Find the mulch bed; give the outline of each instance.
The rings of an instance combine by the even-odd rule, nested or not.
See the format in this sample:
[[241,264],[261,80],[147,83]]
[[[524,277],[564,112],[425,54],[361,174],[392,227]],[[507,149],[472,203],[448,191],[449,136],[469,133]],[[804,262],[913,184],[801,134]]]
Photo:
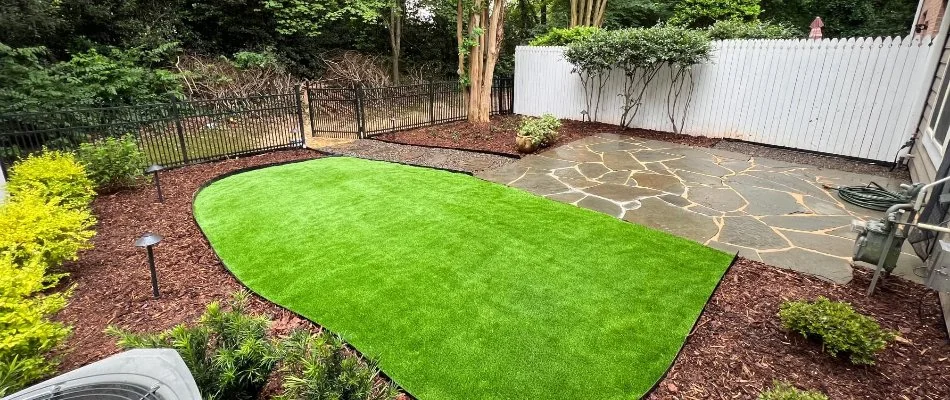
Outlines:
[[[455,148],[465,150],[487,151],[515,156],[522,155],[516,150],[515,141],[522,116],[518,115],[493,116],[490,124],[477,126],[464,121],[378,135],[376,138],[387,141],[406,144]],[[627,128],[602,123],[563,120],[557,141],[549,146],[548,149],[599,133],[612,133],[702,147],[711,147],[720,141],[720,139],[673,134],[673,133]]]
[[[935,294],[918,285],[898,279],[889,279],[871,299],[864,296],[870,274],[862,270],[855,271],[855,280],[847,285],[837,285],[741,258],[729,271],[712,298],[676,363],[649,399],[737,398],[753,399],[776,378],[804,388],[816,388],[830,395],[832,399],[950,399],[950,351]],[[318,153],[299,149],[176,169],[161,174],[166,203],[156,204],[151,186],[99,197],[93,205],[99,221],[94,249],[84,252],[79,261],[70,266],[70,281],[76,288],[69,305],[58,317],[74,327],[61,369],[67,371],[118,352],[113,340],[102,332],[109,324],[139,332],[152,332],[195,320],[210,301],[226,299],[228,294],[242,288],[217,259],[192,218],[192,197],[201,184],[219,175],[244,167],[319,157]],[[887,329],[898,331],[904,340],[890,344],[873,367],[856,367],[822,353],[820,345],[783,330],[776,315],[779,304],[785,299],[815,298],[820,295],[853,303],[858,310],[874,317]],[[156,252],[162,298],[152,299],[144,252],[131,244],[146,230],[166,236]],[[272,316],[275,334],[283,334],[295,327],[316,327],[277,306],[254,296],[251,309]]]
[[[871,298],[864,295],[872,273],[856,267],[854,280],[846,285],[837,285],[797,273],[768,266],[751,260],[739,259],[725,276],[701,317],[676,363],[649,399],[695,399],[699,398],[732,399],[755,399],[759,392],[771,386],[773,380],[783,380],[802,388],[819,389],[833,399],[950,399],[950,351],[936,294],[922,286],[897,278],[887,279]],[[876,365],[868,367],[852,366],[844,355],[834,358],[823,352],[820,344],[784,330],[776,314],[783,300],[813,299],[819,296],[852,303],[858,311],[876,319],[884,328],[899,332],[901,340],[892,343],[878,356]]]
[[[166,329],[181,323],[195,321],[210,301],[226,299],[230,293],[243,288],[218,260],[192,218],[192,198],[202,184],[221,174],[252,166],[320,157],[320,153],[307,150],[292,150],[193,166],[162,172],[161,179],[165,203],[157,203],[154,188],[150,185],[134,190],[99,196],[93,204],[98,223],[93,249],[82,253],[78,261],[69,266],[69,284],[75,284],[75,291],[67,307],[57,317],[74,328],[66,346],[61,371],[71,370],[117,352],[114,339],[102,333],[107,326],[113,325],[136,332],[153,332]],[[155,252],[161,298],[152,299],[149,273],[144,250],[134,247],[133,242],[147,230],[163,235],[165,239],[155,247]],[[278,333],[307,324],[287,311],[254,295],[250,305],[254,311],[269,314],[276,322],[273,327]]]

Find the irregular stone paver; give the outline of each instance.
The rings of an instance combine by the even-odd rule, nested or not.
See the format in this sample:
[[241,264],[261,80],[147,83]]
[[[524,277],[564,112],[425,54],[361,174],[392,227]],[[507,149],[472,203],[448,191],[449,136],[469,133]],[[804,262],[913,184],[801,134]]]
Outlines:
[[632,201],[641,197],[658,195],[660,193],[652,189],[641,187],[631,187],[623,185],[609,184],[606,183],[585,189],[585,192],[591,194],[621,203]]
[[545,195],[563,192],[570,190],[571,188],[552,176],[544,174],[528,173],[521,177],[521,178],[510,183],[510,185],[516,187],[541,195]]
[[700,186],[698,187],[691,187],[688,192],[688,198],[696,203],[712,209],[724,212],[738,210],[747,204],[745,199],[737,192],[727,187],[715,188]]
[[601,212],[618,218],[622,216],[624,212],[623,207],[615,202],[605,199],[593,196],[588,196],[577,202],[578,206]]
[[[635,138],[605,133],[581,139],[539,155],[528,156],[512,165],[479,174],[486,179],[522,188],[553,199],[600,211],[630,221],[659,229],[755,260],[816,275],[842,284],[851,279],[850,257],[854,234],[849,232],[851,219],[881,218],[882,213],[864,209],[842,202],[834,191],[827,191],[822,185],[859,185],[873,181],[895,190],[900,183],[883,177],[857,174],[753,157],[738,153]],[[895,273],[919,281],[912,273],[914,264],[921,265],[914,256],[903,256]],[[535,175],[548,175],[549,181]]]
[[648,198],[641,201],[641,207],[635,210],[627,211],[623,219],[632,222],[652,227],[699,242],[703,242],[713,237],[717,232],[719,228],[712,218],[688,211],[655,198]]
[[630,175],[630,178],[634,180],[640,186],[649,188],[674,194],[681,195],[685,189],[684,185],[676,176],[654,173],[637,172]]
[[601,176],[612,171],[605,166],[601,163],[588,162],[581,164],[577,167],[580,172],[590,180],[595,180]]
[[718,237],[718,241],[739,246],[763,250],[789,248],[791,244],[766,224],[752,217],[725,217],[723,220],[723,225]]
[[846,258],[840,258],[813,252],[799,248],[792,248],[786,250],[774,252],[759,252],[762,261],[768,264],[783,267],[810,274],[836,283],[843,284],[850,282],[853,276],[852,272],[852,268]]

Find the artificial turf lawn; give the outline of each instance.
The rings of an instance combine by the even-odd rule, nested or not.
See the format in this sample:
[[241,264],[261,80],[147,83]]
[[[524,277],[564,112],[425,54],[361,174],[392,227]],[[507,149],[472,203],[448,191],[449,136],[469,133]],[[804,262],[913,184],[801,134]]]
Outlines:
[[559,203],[462,174],[352,158],[332,157],[250,171],[215,182],[199,193],[194,204],[196,219],[226,266],[251,290],[336,332],[363,353],[379,361],[382,370],[418,399],[521,399],[638,398],[647,392],[669,367],[706,302],[731,261],[732,256],[677,237],[574,206]]

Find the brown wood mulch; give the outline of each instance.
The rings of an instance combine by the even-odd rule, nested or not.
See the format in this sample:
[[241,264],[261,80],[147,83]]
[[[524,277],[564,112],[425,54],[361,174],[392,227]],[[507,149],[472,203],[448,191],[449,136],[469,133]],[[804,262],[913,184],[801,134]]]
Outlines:
[[[755,399],[759,392],[771,386],[773,380],[783,380],[801,388],[818,389],[833,399],[950,399],[950,351],[936,294],[922,286],[897,278],[889,278],[871,298],[864,295],[872,273],[856,267],[854,280],[846,285],[837,285],[808,276],[740,258],[727,273],[705,309],[677,361],[648,399]],[[877,356],[876,366],[852,366],[844,355],[834,358],[823,352],[820,344],[785,330],[777,316],[778,307],[784,300],[814,299],[819,296],[852,303],[857,311],[875,318],[882,327],[899,333],[900,337]]]
[[[102,333],[107,326],[114,325],[137,332],[153,332],[166,329],[180,323],[194,321],[211,301],[226,299],[229,294],[243,287],[227,272],[206,241],[192,217],[192,198],[201,185],[215,177],[231,171],[252,166],[320,157],[320,153],[307,150],[290,150],[181,168],[163,172],[160,179],[165,199],[164,203],[157,203],[154,187],[149,185],[136,189],[98,197],[92,205],[99,222],[93,249],[83,252],[78,261],[69,266],[69,283],[75,285],[75,291],[67,306],[57,317],[74,328],[67,342],[60,370],[67,371],[103,358],[118,351],[112,338]],[[153,300],[145,250],[133,247],[133,242],[147,230],[164,236],[164,240],[154,248],[161,298]],[[253,295],[251,306],[254,311],[271,315],[275,322],[274,329],[279,333],[306,324],[291,313]]]
[[[383,134],[374,137],[383,140],[398,143],[427,146],[447,147],[456,149],[486,151],[516,156],[521,155],[516,149],[515,140],[522,117],[518,115],[492,116],[491,124],[473,125],[463,121]],[[625,129],[618,126],[595,122],[583,122],[564,119],[560,130],[558,139],[552,144],[541,152],[578,139],[600,133],[611,133],[702,147],[712,147],[721,139],[683,135],[678,135],[673,133],[630,128]]]
[[[847,285],[837,285],[741,258],[728,272],[706,308],[673,367],[649,399],[753,398],[774,380],[784,380],[804,388],[819,389],[836,399],[950,399],[950,352],[935,294],[916,284],[890,278],[871,299],[863,295],[870,274],[857,270],[855,280]],[[229,293],[242,288],[217,259],[192,218],[192,197],[202,184],[219,175],[245,167],[319,157],[317,153],[302,150],[280,152],[177,169],[161,174],[167,202],[158,204],[151,186],[99,197],[93,205],[99,221],[94,249],[84,252],[79,261],[70,266],[75,293],[59,319],[75,327],[67,345],[61,370],[69,370],[118,352],[113,340],[102,332],[109,324],[139,332],[163,330],[179,323],[193,321],[210,301],[225,299]],[[858,310],[877,319],[885,328],[900,332],[901,340],[888,346],[873,367],[856,367],[822,353],[820,345],[783,330],[775,313],[782,299],[810,299],[820,296],[852,302]],[[139,235],[150,230],[166,236],[156,252],[162,298],[152,299],[144,252],[131,244]],[[277,334],[298,326],[315,327],[275,305],[254,296],[252,309],[271,316]]]

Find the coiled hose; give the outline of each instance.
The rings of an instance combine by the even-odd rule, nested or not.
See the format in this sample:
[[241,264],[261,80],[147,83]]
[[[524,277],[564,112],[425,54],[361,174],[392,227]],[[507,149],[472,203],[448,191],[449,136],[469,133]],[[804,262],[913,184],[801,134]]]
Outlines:
[[891,205],[906,203],[910,202],[916,194],[916,190],[904,190],[900,192],[891,192],[873,181],[864,186],[853,186],[835,187],[826,185],[827,189],[837,190],[839,197],[844,201],[865,208],[878,211],[886,211]]

